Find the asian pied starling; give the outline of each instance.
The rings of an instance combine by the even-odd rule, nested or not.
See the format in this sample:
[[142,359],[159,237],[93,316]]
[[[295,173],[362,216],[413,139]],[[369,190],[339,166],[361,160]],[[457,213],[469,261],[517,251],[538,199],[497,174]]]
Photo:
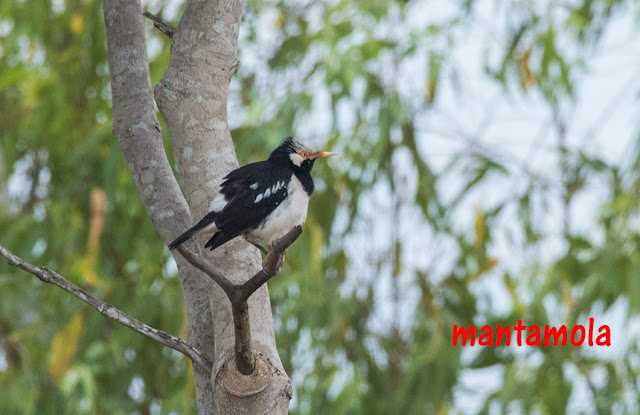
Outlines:
[[223,179],[217,195],[210,204],[209,211],[198,223],[171,242],[168,248],[173,249],[200,232],[214,232],[204,247],[213,250],[237,236],[242,235],[251,243],[257,246],[265,244],[271,247],[272,243],[281,238],[295,227],[302,224],[306,219],[309,200],[314,190],[314,184],[310,173],[316,159],[335,155],[335,153],[312,150],[290,136],[284,140],[281,145],[274,150],[266,161],[252,163],[233,170]]

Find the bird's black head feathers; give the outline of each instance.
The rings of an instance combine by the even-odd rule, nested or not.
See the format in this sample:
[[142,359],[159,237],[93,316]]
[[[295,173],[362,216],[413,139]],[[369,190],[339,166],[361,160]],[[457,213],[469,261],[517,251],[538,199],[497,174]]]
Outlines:
[[297,158],[295,155],[303,153],[310,154],[315,152],[292,137],[288,137],[271,153],[268,160],[290,168],[296,172],[305,173],[309,174],[314,164],[315,159],[308,159],[301,157]]
[[292,137],[288,137],[270,154],[268,161],[292,170],[294,174],[298,179],[309,196],[314,192],[314,184],[311,175],[311,171],[315,161],[315,158],[305,158],[315,152]]

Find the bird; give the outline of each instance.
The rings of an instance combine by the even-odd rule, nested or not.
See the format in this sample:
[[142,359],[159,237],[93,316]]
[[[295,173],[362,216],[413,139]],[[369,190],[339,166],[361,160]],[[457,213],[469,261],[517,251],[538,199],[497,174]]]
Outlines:
[[261,245],[267,245],[270,250],[273,243],[284,236],[295,227],[303,224],[307,215],[309,200],[314,191],[314,183],[310,173],[317,158],[335,156],[336,153],[313,150],[292,137],[287,137],[269,156],[267,160],[247,164],[228,173],[220,184],[218,193],[210,204],[208,213],[192,227],[179,236],[169,244],[169,250],[174,249],[196,235],[205,232],[214,232],[204,246],[212,251],[238,236],[243,235],[246,240],[267,253]]

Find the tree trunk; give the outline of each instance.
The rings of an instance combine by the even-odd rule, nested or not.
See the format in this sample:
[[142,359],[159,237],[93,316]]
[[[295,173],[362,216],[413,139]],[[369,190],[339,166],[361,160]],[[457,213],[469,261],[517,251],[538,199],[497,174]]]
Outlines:
[[[238,165],[227,122],[227,88],[237,65],[237,42],[243,2],[237,1],[188,1],[182,18],[172,39],[171,60],[165,75],[155,89],[155,99],[168,127],[176,160],[184,185],[186,200],[180,191],[164,151],[158,122],[153,106],[140,1],[104,0],[104,9],[112,86],[114,131],[151,219],[165,241],[169,242],[205,214],[222,178]],[[237,371],[234,361],[234,329],[230,304],[223,291],[184,260],[180,254],[174,254],[181,279],[188,318],[190,343],[215,363],[211,379],[198,365],[194,365],[197,402],[200,414],[238,414],[287,413],[291,392],[291,385],[277,353],[270,303],[266,285],[254,293],[249,302],[253,344],[257,359],[257,369],[251,376],[244,376]],[[261,259],[258,249],[237,238],[207,256],[233,282],[245,281],[260,269]]]

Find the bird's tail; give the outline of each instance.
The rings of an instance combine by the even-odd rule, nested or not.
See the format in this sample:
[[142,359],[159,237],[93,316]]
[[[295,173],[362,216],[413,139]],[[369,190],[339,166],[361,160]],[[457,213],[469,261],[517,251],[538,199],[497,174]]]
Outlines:
[[199,232],[205,230],[205,228],[210,228],[215,231],[215,220],[220,212],[209,212],[205,217],[201,219],[198,223],[189,229],[179,236],[167,246],[172,250],[188,240],[193,236]]

